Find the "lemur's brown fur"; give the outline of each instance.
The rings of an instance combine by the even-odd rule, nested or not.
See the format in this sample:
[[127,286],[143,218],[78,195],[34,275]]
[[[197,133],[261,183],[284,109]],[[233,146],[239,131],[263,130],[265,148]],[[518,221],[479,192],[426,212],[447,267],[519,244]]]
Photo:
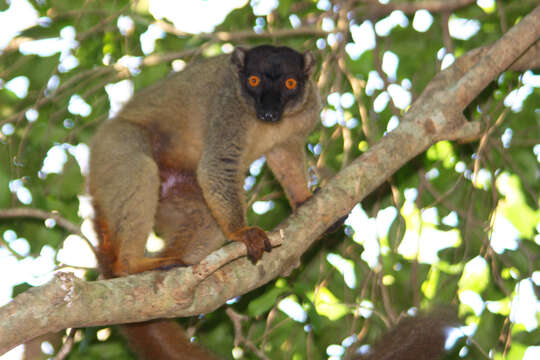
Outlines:
[[[238,48],[230,55],[220,56],[196,63],[156,84],[137,93],[117,116],[100,127],[92,143],[89,185],[96,213],[95,224],[100,240],[100,269],[107,278],[172,266],[195,264],[229,240],[241,241],[246,245],[250,259],[255,263],[270,246],[265,231],[246,224],[243,188],[245,172],[252,161],[265,154],[267,163],[282,186],[293,209],[309,197],[304,156],[305,139],[319,118],[320,104],[317,89],[309,78],[314,68],[314,59],[310,53],[300,54],[290,49],[264,46],[248,50]],[[411,319],[403,322],[383,338],[366,359],[435,359],[441,352],[445,336],[442,329],[449,322],[435,314]],[[123,331],[132,347],[142,359],[215,359],[214,355],[189,341],[180,325],[168,319],[122,326]],[[165,248],[158,256],[150,257],[145,254],[146,240],[153,230],[165,241]]]
[[[229,240],[240,241],[246,245],[249,258],[255,263],[271,246],[264,230],[246,224],[243,184],[246,171],[254,160],[265,155],[267,163],[282,186],[293,209],[309,197],[304,156],[305,138],[319,119],[320,105],[318,90],[309,78],[315,66],[313,56],[309,52],[302,54],[285,47],[262,46],[249,50],[238,48],[230,55],[218,56],[189,65],[183,70],[137,93],[117,116],[100,127],[91,144],[89,187],[95,210],[95,224],[100,240],[100,268],[107,278],[173,266],[195,264]],[[160,322],[127,326],[126,331],[144,343],[154,338],[152,326],[171,329]],[[147,239],[153,230],[164,240],[165,246],[158,256],[146,256],[145,249]],[[175,355],[173,350],[170,355],[161,354],[160,359],[190,358],[188,353]],[[160,337],[167,338],[166,329]]]

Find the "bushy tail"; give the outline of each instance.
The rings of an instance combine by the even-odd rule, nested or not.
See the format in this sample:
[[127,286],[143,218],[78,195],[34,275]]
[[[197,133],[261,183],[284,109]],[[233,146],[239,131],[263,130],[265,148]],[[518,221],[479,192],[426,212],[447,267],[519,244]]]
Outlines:
[[172,320],[157,320],[147,322],[130,324],[121,326],[121,330],[128,342],[131,349],[143,360],[216,360],[219,359],[205,349],[198,345],[190,342],[184,330],[179,324]]
[[[145,322],[121,325],[120,328],[130,347],[137,355],[140,360],[217,360],[219,359],[210,352],[197,344],[190,342],[184,329],[178,323],[173,320],[157,320]],[[112,266],[116,258],[115,252],[107,236],[108,234],[105,223],[97,221],[101,218],[96,217],[95,225],[100,241],[100,246],[97,252],[98,257],[99,269],[104,278],[110,278],[115,277],[113,273]]]

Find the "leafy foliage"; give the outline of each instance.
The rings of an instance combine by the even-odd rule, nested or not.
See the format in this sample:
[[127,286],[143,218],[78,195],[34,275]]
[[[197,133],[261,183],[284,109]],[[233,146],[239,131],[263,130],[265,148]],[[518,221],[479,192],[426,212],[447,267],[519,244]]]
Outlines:
[[[482,121],[488,130],[480,142],[461,144],[441,141],[406,165],[352,211],[346,226],[319,241],[303,258],[302,266],[288,278],[281,278],[199,319],[179,320],[196,334],[196,339],[224,357],[258,358],[245,343],[236,343],[234,328],[225,307],[247,316],[241,324],[246,341],[262,350],[268,359],[323,359],[373,342],[405,312],[453,303],[466,327],[447,356],[448,360],[459,356],[472,359],[521,359],[527,348],[539,344],[538,314],[533,307],[525,320],[517,314],[528,288],[534,303],[539,277],[539,222],[540,93],[537,76],[530,70],[526,77],[536,79],[532,87],[521,73],[505,72],[469,108],[466,115],[471,121]],[[24,206],[58,213],[75,224],[82,223],[79,195],[84,194],[85,150],[97,125],[109,117],[110,101],[105,86],[129,79],[136,90],[153,83],[173,71],[179,57],[186,61],[230,50],[230,45],[255,45],[269,42],[315,51],[321,65],[317,75],[325,104],[322,123],[310,137],[307,145],[314,185],[318,186],[383,137],[406,109],[388,89],[397,86],[415,99],[448,58],[448,40],[456,56],[493,42],[536,5],[535,1],[496,1],[502,9],[467,6],[450,15],[479,23],[478,30],[467,40],[442,38],[447,18],[434,12],[432,25],[423,33],[413,27],[414,14],[394,13],[367,19],[367,1],[350,8],[354,2],[281,1],[271,14],[256,16],[250,3],[231,11],[213,34],[184,34],[172,30],[169,22],[155,42],[153,50],[142,50],[141,34],[160,26],[142,2],[48,0],[31,2],[41,18],[38,25],[25,30],[0,55],[0,209]],[[14,257],[21,262],[45,258],[45,249],[53,249],[56,267],[64,265],[55,257],[70,232],[61,226],[30,217],[0,219],[0,257]],[[271,229],[291,212],[271,172],[265,167],[248,173],[248,200],[268,205],[263,214],[249,209],[248,220]],[[132,359],[118,331],[96,328],[78,331],[69,359]],[[363,39],[353,39],[350,28],[362,24],[372,28],[390,22],[397,15],[404,21],[375,36],[376,45],[356,57],[347,47],[360,46]],[[72,43],[60,51],[37,55],[25,48],[32,41],[56,38]],[[394,54],[399,61],[394,75],[387,67],[387,54]],[[117,24],[120,17],[128,17],[134,24],[121,33]],[[507,100],[522,92],[528,93],[519,107]],[[10,85],[27,82],[21,95]],[[277,31],[256,36],[244,33],[253,29],[259,32]],[[220,32],[230,34],[229,41],[214,35]],[[313,28],[313,34],[299,33],[301,28]],[[327,36],[320,35],[320,28],[331,31]],[[0,11],[7,9],[6,3],[0,0]],[[123,66],[131,60],[138,65]],[[291,308],[301,314],[294,318]]]

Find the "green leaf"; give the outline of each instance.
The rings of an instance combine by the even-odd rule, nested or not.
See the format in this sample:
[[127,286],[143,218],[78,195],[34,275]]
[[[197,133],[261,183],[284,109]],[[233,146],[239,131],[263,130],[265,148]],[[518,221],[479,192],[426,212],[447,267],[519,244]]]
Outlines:
[[487,263],[484,258],[478,256],[465,264],[465,268],[461,277],[458,284],[461,291],[466,290],[471,290],[479,294],[486,288],[486,286],[490,281],[490,272]]
[[501,211],[506,218],[512,222],[522,237],[531,239],[536,230],[536,226],[540,223],[540,209],[534,210],[529,207],[526,203],[519,178],[515,175],[511,175],[509,176],[499,176],[497,180],[497,187],[505,196],[504,200],[500,202]]
[[324,287],[319,287],[315,293],[308,295],[315,305],[315,308],[318,314],[328,317],[331,320],[336,320],[341,318],[352,311],[338,299],[328,288]]
[[262,295],[255,299],[250,302],[248,306],[248,311],[249,315],[255,317],[259,316],[268,311],[275,305],[277,300],[281,295],[290,291],[290,289],[286,287],[282,288],[273,287],[273,288],[266,292]]

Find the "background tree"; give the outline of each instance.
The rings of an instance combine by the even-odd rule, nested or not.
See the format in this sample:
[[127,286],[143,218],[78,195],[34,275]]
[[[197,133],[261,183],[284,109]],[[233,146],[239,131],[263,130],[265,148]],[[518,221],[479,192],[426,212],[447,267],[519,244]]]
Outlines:
[[[279,1],[264,9],[264,1],[239,4],[212,33],[192,34],[159,16],[146,1],[21,1],[1,2],[5,24],[19,6],[30,3],[36,14],[37,24],[9,38],[0,55],[0,260],[3,289],[14,284],[13,296],[44,282],[19,272],[45,263],[36,273],[66,268],[86,280],[97,279],[93,267],[74,258],[94,241],[88,228],[84,181],[88,142],[98,125],[116,109],[118,96],[151,84],[194,59],[231,51],[234,45],[280,44],[315,52],[321,64],[316,76],[325,102],[321,123],[307,143],[314,187],[321,187],[315,198],[280,227],[285,242],[261,263],[266,275],[255,274],[244,259],[226,266],[239,272],[220,282],[211,275],[217,266],[237,257],[243,248],[233,245],[196,269],[195,276],[177,268],[163,280],[164,298],[157,300],[143,291],[156,282],[154,274],[86,284],[64,275],[0,308],[0,352],[7,350],[14,338],[72,327],[86,327],[45,336],[26,344],[26,358],[46,358],[42,350],[67,359],[132,358],[118,332],[107,324],[144,319],[136,310],[122,304],[135,287],[144,295],[135,306],[158,308],[152,316],[191,315],[212,310],[231,297],[248,292],[205,316],[180,320],[197,340],[227,358],[297,359],[342,358],[359,346],[371,343],[408,312],[452,303],[463,322],[447,358],[512,359],[538,355],[538,327],[539,239],[540,79],[531,69],[539,68],[539,12],[537,0],[511,1],[357,1]],[[285,219],[290,211],[279,187],[262,160],[252,166],[246,180],[250,220],[269,230]],[[344,228],[309,247],[321,232],[354,206]],[[288,277],[276,275],[300,265]],[[303,254],[300,264],[287,254]],[[214,289],[222,289],[220,296],[207,296]],[[277,244],[280,236],[277,230],[271,238]],[[187,289],[194,290],[195,300],[189,298]]]

